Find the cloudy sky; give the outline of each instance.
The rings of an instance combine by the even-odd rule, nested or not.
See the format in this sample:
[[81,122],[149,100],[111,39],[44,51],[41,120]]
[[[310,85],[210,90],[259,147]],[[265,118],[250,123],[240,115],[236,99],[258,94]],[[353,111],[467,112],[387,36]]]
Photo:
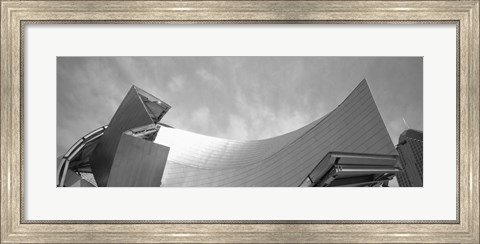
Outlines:
[[107,125],[125,95],[132,85],[137,85],[172,106],[162,121],[177,128],[212,136],[233,139],[263,139],[283,134],[301,127],[326,114],[340,104],[362,79],[366,78],[387,128],[395,145],[401,132],[406,129],[404,119],[410,128],[423,130],[423,63],[421,57],[57,57],[57,156],[65,153],[71,145],[87,133],[103,125]]

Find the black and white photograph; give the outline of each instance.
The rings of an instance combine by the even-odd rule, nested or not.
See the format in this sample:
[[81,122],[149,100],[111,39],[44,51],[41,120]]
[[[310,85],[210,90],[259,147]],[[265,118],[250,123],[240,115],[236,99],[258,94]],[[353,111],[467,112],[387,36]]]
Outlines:
[[423,187],[423,57],[409,57],[231,56],[111,57],[62,57],[56,59],[57,105],[56,137],[57,143],[57,187]]

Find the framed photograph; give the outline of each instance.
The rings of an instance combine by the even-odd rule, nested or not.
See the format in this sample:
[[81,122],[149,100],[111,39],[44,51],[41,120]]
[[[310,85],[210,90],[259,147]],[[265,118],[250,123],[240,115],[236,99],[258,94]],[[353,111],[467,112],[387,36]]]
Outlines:
[[479,242],[479,79],[479,1],[118,1],[1,1],[1,243],[41,243],[220,242],[281,243],[332,242]]

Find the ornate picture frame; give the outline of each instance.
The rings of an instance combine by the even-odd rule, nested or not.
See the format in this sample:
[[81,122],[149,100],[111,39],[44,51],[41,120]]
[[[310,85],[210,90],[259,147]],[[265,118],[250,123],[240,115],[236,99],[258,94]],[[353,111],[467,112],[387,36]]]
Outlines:
[[[164,242],[250,242],[261,243],[284,242],[360,242],[446,242],[479,243],[479,170],[480,152],[479,135],[480,131],[479,30],[479,1],[257,1],[12,1],[1,0],[1,81],[0,86],[1,112],[1,176],[1,243],[12,243],[88,242],[97,243]],[[223,23],[308,23],[391,24],[404,23],[408,24],[453,23],[457,25],[457,112],[457,133],[458,183],[457,221],[418,221],[414,222],[394,221],[336,221],[320,222],[280,221],[267,223],[259,221],[180,221],[172,222],[140,221],[93,221],[88,223],[81,221],[28,221],[23,218],[23,137],[23,26],[29,23],[196,23],[200,24]]]

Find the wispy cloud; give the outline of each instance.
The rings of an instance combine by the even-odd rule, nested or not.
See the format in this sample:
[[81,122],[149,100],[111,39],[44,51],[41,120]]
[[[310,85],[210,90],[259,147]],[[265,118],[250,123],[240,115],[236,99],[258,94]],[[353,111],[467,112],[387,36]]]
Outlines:
[[224,136],[226,138],[230,138],[242,140],[245,140],[250,138],[249,128],[245,119],[239,116],[230,114],[232,115],[229,115],[229,123]]
[[168,87],[169,91],[174,92],[178,92],[185,88],[185,81],[183,77],[181,76],[174,76],[168,84]]
[[90,131],[108,123],[131,85],[137,85],[173,106],[162,121],[177,128],[208,135],[234,139],[258,139],[271,137],[286,133],[299,128],[324,115],[336,107],[353,89],[363,78],[367,79],[383,119],[394,143],[403,130],[402,117],[406,116],[411,127],[423,130],[423,76],[422,59],[413,57],[60,57],[57,63],[57,154],[63,153],[77,140]]
[[204,69],[200,69],[196,71],[196,75],[200,78],[200,81],[207,85],[212,87],[213,88],[219,89],[221,88],[223,83],[222,82],[217,76],[211,73]]
[[193,123],[194,127],[198,130],[202,132],[204,132],[208,131],[211,123],[211,119],[210,110],[208,107],[204,106],[201,107],[193,111],[190,118]]

